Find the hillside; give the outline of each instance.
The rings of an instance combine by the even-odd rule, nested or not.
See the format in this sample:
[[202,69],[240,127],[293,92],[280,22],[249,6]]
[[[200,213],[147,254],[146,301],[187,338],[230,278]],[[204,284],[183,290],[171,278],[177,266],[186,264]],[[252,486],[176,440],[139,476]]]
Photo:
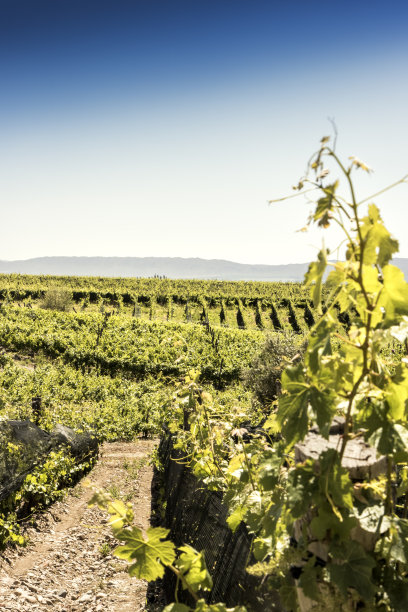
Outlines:
[[236,280],[301,280],[307,268],[307,264],[272,265],[253,265],[243,264],[222,260],[208,260],[197,258],[131,257],[42,257],[33,259],[13,261],[0,261],[0,273],[9,273],[90,276],[127,277],[150,277],[156,275],[184,279],[188,278],[205,279]]
[[[281,281],[302,281],[308,266],[307,263],[280,265],[260,265],[242,264],[225,260],[192,258],[142,257],[41,257],[26,260],[6,261],[0,261],[0,273],[14,273],[44,275],[94,276],[113,277],[150,277],[157,275],[177,279],[186,279],[190,278],[203,279],[238,280]],[[402,270],[408,279],[408,259],[398,258],[393,261]]]

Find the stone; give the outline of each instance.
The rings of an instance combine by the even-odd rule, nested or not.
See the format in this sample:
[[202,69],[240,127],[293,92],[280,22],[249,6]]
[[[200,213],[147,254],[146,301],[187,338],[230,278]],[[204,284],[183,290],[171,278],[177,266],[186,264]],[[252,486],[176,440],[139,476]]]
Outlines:
[[92,595],[88,593],[86,593],[79,598],[78,602],[83,603],[88,602],[92,600]]

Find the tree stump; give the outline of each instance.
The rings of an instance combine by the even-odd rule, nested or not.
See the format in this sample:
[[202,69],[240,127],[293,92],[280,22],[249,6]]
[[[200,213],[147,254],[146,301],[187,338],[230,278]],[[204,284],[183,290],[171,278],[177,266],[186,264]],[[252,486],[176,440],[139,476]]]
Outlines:
[[[342,460],[342,466],[348,470],[351,480],[363,480],[368,477],[375,478],[386,472],[386,456],[377,457],[376,449],[370,447],[361,436],[348,441],[346,447]],[[337,417],[333,421],[330,428],[328,439],[323,438],[319,433],[317,428],[312,428],[302,442],[295,445],[295,461],[299,463],[309,459],[317,460],[321,453],[329,449],[333,449],[340,450],[342,442],[342,435],[344,432],[344,418]]]

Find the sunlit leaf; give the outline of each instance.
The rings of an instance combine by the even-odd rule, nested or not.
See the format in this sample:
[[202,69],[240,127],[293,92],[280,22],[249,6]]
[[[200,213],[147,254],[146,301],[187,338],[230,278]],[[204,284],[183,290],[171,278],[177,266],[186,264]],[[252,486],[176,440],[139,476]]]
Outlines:
[[150,581],[154,580],[163,576],[165,566],[173,563],[176,555],[174,544],[169,541],[164,541],[170,531],[161,527],[155,528],[148,528],[146,539],[139,528],[133,527],[134,528],[123,530],[120,534],[120,539],[126,542],[126,545],[118,546],[113,553],[118,557],[132,563],[128,570],[130,575]]
[[405,281],[403,273],[399,268],[391,265],[386,265],[383,269],[383,289],[379,301],[379,306],[384,308],[386,321],[394,322],[394,318],[396,314],[404,315],[408,315],[408,285]]
[[398,251],[399,246],[398,241],[394,239],[385,227],[383,223],[378,209],[375,204],[370,204],[368,208],[368,215],[362,219],[360,230],[364,241],[363,260],[364,264],[377,264],[382,267],[388,264],[394,253]]
[[205,562],[204,552],[199,552],[190,546],[185,545],[180,547],[179,546],[180,555],[176,561],[176,565],[181,571],[186,582],[194,591],[203,590],[211,590],[213,583]]
[[327,256],[328,254],[326,249],[322,249],[318,254],[318,259],[316,262],[312,262],[309,266],[309,268],[305,276],[306,285],[314,284],[312,291],[312,298],[314,307],[316,308],[320,307],[321,301],[321,293],[323,278],[327,265]]

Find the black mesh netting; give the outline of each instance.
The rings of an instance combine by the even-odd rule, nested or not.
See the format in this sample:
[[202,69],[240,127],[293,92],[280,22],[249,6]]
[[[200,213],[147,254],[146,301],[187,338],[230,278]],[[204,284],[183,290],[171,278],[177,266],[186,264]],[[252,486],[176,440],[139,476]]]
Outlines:
[[50,451],[65,447],[75,459],[77,464],[98,453],[98,443],[96,437],[87,432],[77,433],[68,427],[59,424],[51,433],[46,432],[30,421],[6,420],[0,422],[0,504],[6,501],[11,494],[20,488],[28,474],[46,461]]
[[[208,603],[223,602],[229,606],[244,604],[252,611],[281,610],[276,594],[268,592],[266,588],[261,587],[261,580],[248,574],[245,570],[251,555],[251,537],[242,522],[233,534],[226,523],[227,509],[220,493],[209,491],[194,477],[187,466],[176,460],[181,458],[180,452],[173,448],[173,440],[170,434],[162,438],[159,450],[160,459],[164,467],[164,500],[166,504],[164,525],[170,529],[170,537],[176,545],[189,544],[200,551],[204,550],[207,565],[213,579],[213,588],[210,594],[203,594]],[[168,602],[174,601],[175,578],[170,571],[164,578],[164,589]],[[179,592],[179,600],[190,604],[189,594]]]

